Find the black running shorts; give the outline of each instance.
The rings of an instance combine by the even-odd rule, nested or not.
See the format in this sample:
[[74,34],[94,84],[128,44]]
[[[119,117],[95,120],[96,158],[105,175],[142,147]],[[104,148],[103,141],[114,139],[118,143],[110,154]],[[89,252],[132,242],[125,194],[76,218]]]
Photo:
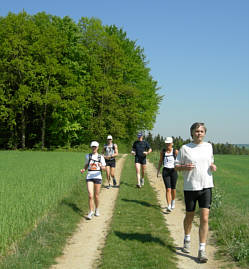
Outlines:
[[90,179],[86,179],[86,182],[93,182],[95,184],[102,184],[102,179],[97,178],[94,178]]
[[212,201],[212,188],[205,188],[205,189],[197,191],[184,191],[184,196],[186,208],[186,211],[191,212],[195,211],[196,203],[198,200],[199,208],[205,208],[210,209]]
[[105,160],[106,162],[106,166],[109,166],[115,168],[116,163],[115,159],[110,159],[112,160]]
[[164,183],[166,188],[176,189],[176,185],[178,176],[177,171],[173,168],[168,168],[164,167],[162,173]]
[[136,154],[135,159],[135,163],[140,163],[142,165],[146,165],[146,155],[144,156],[137,156]]

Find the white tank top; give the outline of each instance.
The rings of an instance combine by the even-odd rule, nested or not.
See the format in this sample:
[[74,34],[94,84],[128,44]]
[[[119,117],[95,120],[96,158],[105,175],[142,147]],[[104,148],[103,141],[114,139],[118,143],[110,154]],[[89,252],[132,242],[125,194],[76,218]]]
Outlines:
[[173,148],[172,151],[169,153],[165,152],[164,156],[164,160],[163,161],[164,167],[169,168],[173,168],[175,167],[174,163],[175,161],[173,153]]

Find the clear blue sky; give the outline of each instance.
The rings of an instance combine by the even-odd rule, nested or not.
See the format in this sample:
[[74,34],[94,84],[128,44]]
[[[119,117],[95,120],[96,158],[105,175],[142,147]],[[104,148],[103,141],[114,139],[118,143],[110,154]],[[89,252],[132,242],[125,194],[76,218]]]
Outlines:
[[49,0],[38,1],[30,0],[7,0],[0,3],[0,16],[6,16],[9,11],[16,13],[24,10],[30,14],[34,14],[41,11],[62,17],[68,15],[77,22],[82,17],[95,17],[101,19],[102,23],[109,25],[113,24],[124,29],[130,39],[137,40],[137,44],[144,48],[151,74],[161,88],[159,93],[164,96],[153,132],[154,135],[159,133],[163,136],[180,136],[185,139],[190,137],[189,128],[192,123],[198,121],[205,122],[208,130],[206,139],[218,143],[249,143],[249,0],[125,0],[121,1],[115,0]]

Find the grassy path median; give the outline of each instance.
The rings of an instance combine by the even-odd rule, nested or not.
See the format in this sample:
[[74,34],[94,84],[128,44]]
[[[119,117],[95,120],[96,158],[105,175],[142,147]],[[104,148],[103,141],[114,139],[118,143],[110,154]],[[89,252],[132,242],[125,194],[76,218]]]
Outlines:
[[133,158],[128,157],[125,164],[121,177],[121,182],[119,195],[117,200],[114,214],[110,230],[106,240],[106,243],[102,253],[102,257],[97,268],[104,269],[113,269],[117,268],[121,269],[125,269],[166,268],[176,268],[175,260],[176,256],[173,249],[172,240],[167,229],[157,201],[155,193],[146,179],[144,188],[136,189],[136,182],[134,164]]

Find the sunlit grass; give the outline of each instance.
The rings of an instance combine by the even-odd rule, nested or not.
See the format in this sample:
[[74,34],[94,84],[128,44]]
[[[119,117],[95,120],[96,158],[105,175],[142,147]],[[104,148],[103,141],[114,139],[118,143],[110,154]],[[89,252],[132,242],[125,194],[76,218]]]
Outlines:
[[71,192],[74,185],[79,181],[80,177],[79,171],[84,162],[84,154],[80,153],[46,152],[31,152],[5,151],[0,153],[0,210],[1,214],[0,229],[1,238],[0,245],[0,253],[2,256],[9,247],[31,231],[37,224],[40,218],[44,217],[50,210],[57,206],[58,202],[62,200],[63,196]]
[[146,178],[145,182],[145,186],[140,189],[136,189],[136,181],[134,163],[133,158],[128,157],[123,170],[121,178],[121,185],[109,234],[108,233],[106,244],[103,250],[101,264],[97,268],[104,269],[122,269],[161,268],[176,268],[176,257],[170,236],[163,217],[160,206],[158,204],[155,193]]

